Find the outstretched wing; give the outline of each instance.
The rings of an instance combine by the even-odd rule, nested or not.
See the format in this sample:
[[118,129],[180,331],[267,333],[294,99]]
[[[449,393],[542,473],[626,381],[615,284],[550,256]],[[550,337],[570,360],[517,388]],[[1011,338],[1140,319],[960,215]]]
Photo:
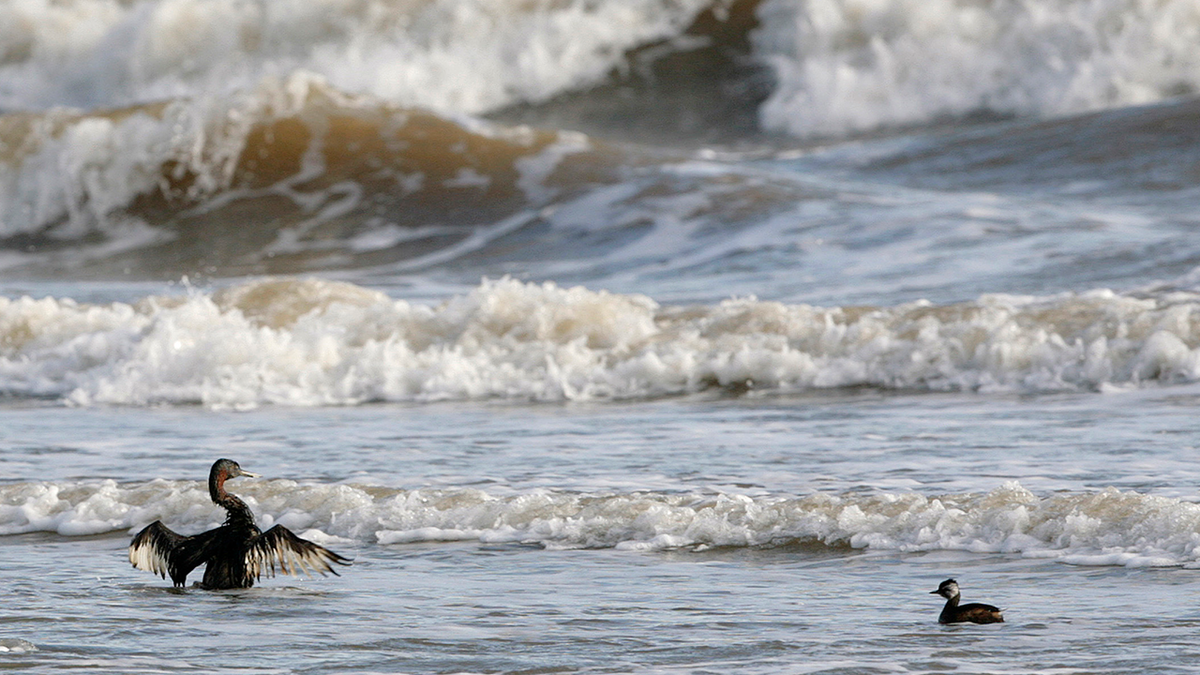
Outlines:
[[184,538],[165,526],[159,521],[155,521],[138,533],[129,545],[129,560],[135,568],[155,573],[164,579],[170,571],[174,578],[174,571],[171,567],[171,555]]
[[219,530],[213,530],[194,536],[182,536],[169,529],[159,521],[155,521],[137,534],[132,541],[129,548],[129,558],[132,565],[136,568],[154,573],[164,578],[170,576],[175,586],[184,586],[187,575],[206,560],[208,545]]
[[282,525],[275,526],[253,538],[248,547],[245,560],[247,572],[259,580],[264,576],[274,577],[277,570],[282,573],[292,575],[306,574],[310,572],[338,574],[330,563],[349,565],[352,561],[315,543],[299,537]]

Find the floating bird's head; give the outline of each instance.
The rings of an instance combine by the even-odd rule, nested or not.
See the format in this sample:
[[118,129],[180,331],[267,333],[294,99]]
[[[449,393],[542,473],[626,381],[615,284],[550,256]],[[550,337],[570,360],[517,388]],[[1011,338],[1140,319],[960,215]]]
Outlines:
[[938,589],[930,593],[932,594],[936,594],[949,599],[958,596],[960,593],[958,585],[955,579],[951,578],[941,582]]
[[221,480],[238,477],[257,477],[257,475],[243,470],[237,462],[229,459],[219,459],[214,464],[210,472],[210,477],[222,479]]

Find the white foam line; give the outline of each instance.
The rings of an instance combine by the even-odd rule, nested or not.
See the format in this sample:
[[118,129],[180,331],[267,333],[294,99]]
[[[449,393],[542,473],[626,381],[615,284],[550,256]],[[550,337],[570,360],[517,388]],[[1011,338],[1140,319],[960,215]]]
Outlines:
[[506,218],[491,226],[475,228],[470,235],[463,240],[452,245],[413,259],[387,265],[386,269],[401,272],[419,271],[454,260],[460,257],[483,249],[496,240],[540,219],[538,212],[524,211]]

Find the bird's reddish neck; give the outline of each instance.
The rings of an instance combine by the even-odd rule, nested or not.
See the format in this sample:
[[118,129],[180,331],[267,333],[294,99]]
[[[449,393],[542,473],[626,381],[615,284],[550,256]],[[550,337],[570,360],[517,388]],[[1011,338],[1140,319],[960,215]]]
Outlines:
[[210,497],[214,503],[224,508],[227,512],[226,523],[254,527],[254,517],[248,506],[242,500],[226,491],[224,487],[225,481],[231,477],[226,470],[217,470],[210,475],[209,484]]
[[220,469],[212,472],[209,478],[209,488],[210,496],[213,502],[220,505],[231,497],[225,489],[224,484],[230,476],[226,470]]

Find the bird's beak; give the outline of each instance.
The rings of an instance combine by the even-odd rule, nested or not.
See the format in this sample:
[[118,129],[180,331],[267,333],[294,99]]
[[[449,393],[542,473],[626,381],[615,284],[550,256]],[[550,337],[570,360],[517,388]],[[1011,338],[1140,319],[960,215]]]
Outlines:
[[931,591],[930,594],[939,594],[939,591],[935,590],[936,591]]
[[240,476],[243,477],[249,477],[254,478],[261,477],[257,474],[249,472],[242,470]]

